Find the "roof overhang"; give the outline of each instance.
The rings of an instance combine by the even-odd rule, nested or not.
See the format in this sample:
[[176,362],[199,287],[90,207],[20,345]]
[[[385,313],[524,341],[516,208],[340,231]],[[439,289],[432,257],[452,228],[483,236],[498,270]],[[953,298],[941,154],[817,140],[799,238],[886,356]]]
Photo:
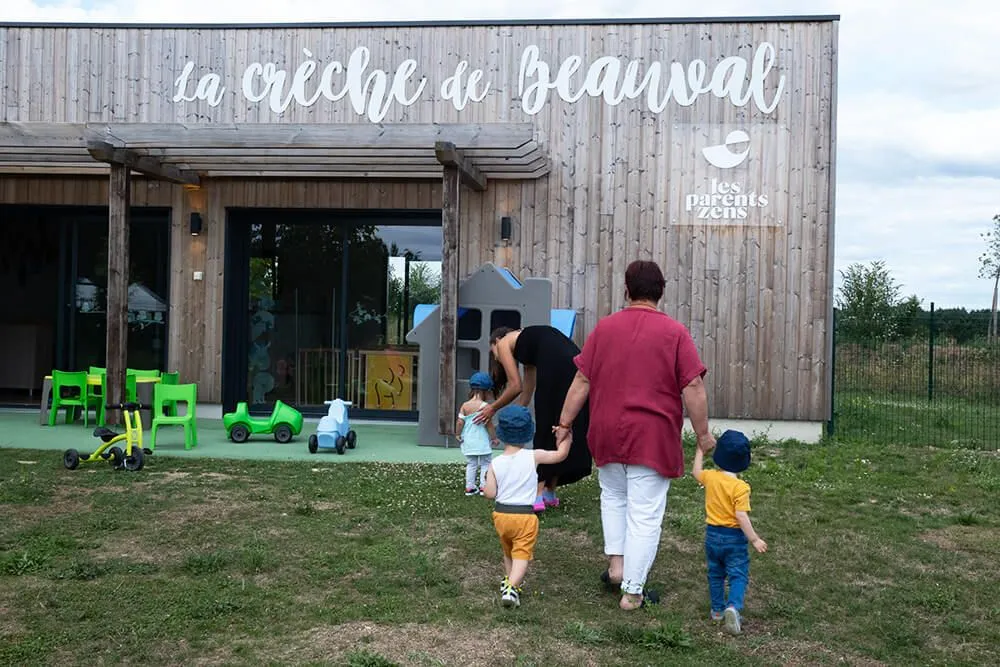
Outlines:
[[548,173],[551,164],[536,141],[532,124],[499,123],[479,124],[205,124],[1,122],[0,127],[0,174],[107,175],[111,161],[127,165],[137,172],[181,183],[196,183],[203,178],[348,178],[439,179],[445,166],[459,166],[472,186],[480,179],[537,179]]

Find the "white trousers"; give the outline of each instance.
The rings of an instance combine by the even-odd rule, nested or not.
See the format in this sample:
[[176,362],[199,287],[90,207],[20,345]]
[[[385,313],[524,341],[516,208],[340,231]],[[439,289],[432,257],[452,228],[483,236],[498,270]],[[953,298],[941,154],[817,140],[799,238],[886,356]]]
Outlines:
[[670,480],[645,466],[614,463],[599,467],[601,513],[606,556],[624,556],[622,592],[641,595],[649,572],[656,557],[670,484]]

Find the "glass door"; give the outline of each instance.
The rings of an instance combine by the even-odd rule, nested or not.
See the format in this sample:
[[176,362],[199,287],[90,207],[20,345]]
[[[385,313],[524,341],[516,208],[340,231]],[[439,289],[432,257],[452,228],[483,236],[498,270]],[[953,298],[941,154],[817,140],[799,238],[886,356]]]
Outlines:
[[412,418],[416,409],[417,346],[405,343],[417,303],[439,303],[441,241],[440,212],[429,211],[380,212],[247,210],[231,209],[227,223],[223,365],[223,409],[234,410],[237,402],[247,401],[255,413],[269,412],[278,399],[312,415],[326,413],[325,401],[339,397],[353,402],[352,413]]
[[277,399],[294,406],[322,407],[324,401],[336,397],[341,380],[339,341],[342,274],[344,247],[343,229],[330,224],[292,224],[269,221],[250,224],[247,372],[247,397],[255,410],[269,410]]
[[348,286],[347,351],[349,373],[347,390],[355,404],[365,410],[397,416],[417,411],[417,392],[418,346],[407,344],[405,337],[412,325],[414,308],[420,304],[435,304],[440,302],[440,267],[442,240],[441,227],[404,219],[397,220],[381,219],[378,224],[356,225],[351,236]]

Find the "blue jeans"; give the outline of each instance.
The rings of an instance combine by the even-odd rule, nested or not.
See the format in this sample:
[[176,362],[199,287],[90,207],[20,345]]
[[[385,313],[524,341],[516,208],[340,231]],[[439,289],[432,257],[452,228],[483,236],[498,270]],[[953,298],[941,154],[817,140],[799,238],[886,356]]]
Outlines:
[[[741,529],[706,525],[705,547],[711,607],[713,612],[721,612],[728,606],[732,606],[738,611],[742,612],[745,593],[749,578],[749,560],[748,541]],[[725,582],[728,577],[729,583],[729,593],[727,602],[725,588]]]

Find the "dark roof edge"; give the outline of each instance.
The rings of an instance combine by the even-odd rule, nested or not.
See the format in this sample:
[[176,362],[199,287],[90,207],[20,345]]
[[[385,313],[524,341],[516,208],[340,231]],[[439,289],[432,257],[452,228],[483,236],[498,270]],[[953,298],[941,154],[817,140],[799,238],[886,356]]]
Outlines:
[[446,20],[410,21],[336,22],[238,23],[146,23],[98,21],[88,22],[0,22],[0,28],[77,28],[90,29],[105,28],[128,29],[132,28],[151,29],[187,29],[210,30],[304,28],[356,28],[360,29],[414,27],[488,27],[573,26],[687,24],[831,22],[840,20],[840,15],[790,15],[786,16],[691,17],[667,18],[549,19],[485,20],[451,21]]

